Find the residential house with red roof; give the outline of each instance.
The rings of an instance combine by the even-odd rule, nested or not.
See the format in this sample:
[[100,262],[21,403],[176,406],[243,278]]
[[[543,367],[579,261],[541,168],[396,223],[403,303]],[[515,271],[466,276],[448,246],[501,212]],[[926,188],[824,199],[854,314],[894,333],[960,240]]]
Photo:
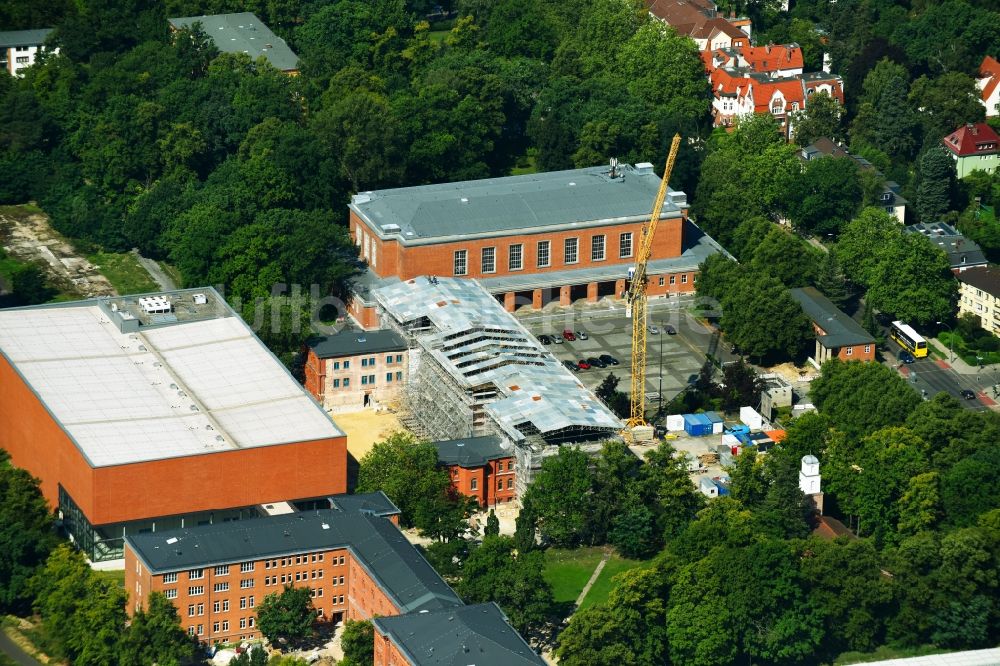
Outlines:
[[842,79],[838,76],[822,72],[801,74],[791,77],[776,77],[739,68],[720,68],[711,72],[710,79],[713,94],[712,111],[715,126],[732,126],[736,118],[754,113],[762,114],[769,113],[779,121],[785,136],[791,136],[795,113],[803,111],[808,98],[819,92],[825,92],[842,104],[844,100]]
[[981,101],[985,107],[987,117],[1000,116],[1000,62],[992,56],[986,56],[980,66],[977,85],[981,92]]
[[720,15],[716,4],[710,0],[646,0],[647,9],[651,16],[675,28],[678,34],[693,38],[700,51],[728,48],[738,48],[749,44],[751,33],[751,23],[748,18],[732,16],[728,18]]
[[741,68],[779,78],[796,76],[803,74],[803,57],[801,47],[794,43],[786,45],[770,45],[758,47],[746,44],[740,48],[717,49],[705,50],[700,53],[707,75],[719,68]]
[[943,139],[942,143],[956,161],[956,173],[959,178],[963,178],[976,169],[993,174],[1000,165],[1000,138],[991,126],[985,123],[970,123],[961,127]]

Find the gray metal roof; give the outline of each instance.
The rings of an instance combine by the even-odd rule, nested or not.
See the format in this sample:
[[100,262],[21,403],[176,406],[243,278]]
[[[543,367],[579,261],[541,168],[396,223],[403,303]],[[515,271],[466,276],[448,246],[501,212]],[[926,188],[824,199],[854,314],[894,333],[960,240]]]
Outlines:
[[[583,228],[590,225],[647,220],[661,182],[650,165],[621,165],[616,179],[608,176],[609,167],[598,167],[364,192],[355,195],[349,207],[381,238],[394,237],[406,244],[435,242],[454,237],[471,238],[551,229],[555,227]],[[672,191],[662,209],[661,219],[679,217],[681,206],[686,206],[686,194]]]
[[1000,268],[985,266],[978,266],[958,273],[956,277],[961,282],[968,284],[989,294],[995,297],[1000,295]]
[[485,466],[489,461],[512,456],[512,452],[503,450],[499,438],[491,435],[435,442],[433,444],[438,450],[438,462],[445,465],[457,465],[465,468]]
[[903,229],[907,233],[918,233],[924,235],[936,246],[947,254],[952,269],[960,269],[978,266],[986,266],[988,262],[983,252],[976,242],[966,237],[954,227],[943,222],[935,223],[920,223],[908,226]]
[[370,493],[354,494],[342,494],[329,497],[334,509],[338,509],[345,512],[352,511],[361,512],[383,517],[401,514],[401,510],[387,497],[382,490]]
[[874,343],[874,338],[853,319],[838,308],[825,296],[813,287],[791,289],[791,297],[798,302],[808,317],[827,334],[818,336],[818,340],[827,348],[836,348],[853,345]]
[[373,620],[376,630],[385,635],[404,653],[412,666],[466,666],[470,664],[477,666],[541,666],[545,663],[510,625],[507,619],[494,602],[427,613],[414,613],[404,616],[380,617]]
[[158,574],[337,548],[347,548],[402,612],[445,609],[462,605],[462,601],[399,530],[388,519],[363,512],[328,509],[127,536],[126,542],[151,571]]
[[379,289],[375,293],[376,302],[404,329],[418,322],[428,322],[430,327],[415,338],[421,348],[435,359],[464,390],[492,384],[500,397],[485,409],[512,441],[523,441],[527,429],[547,434],[570,428],[612,432],[620,430],[624,425],[608,408],[529,333],[518,320],[505,310],[491,294],[474,279],[419,277]]
[[275,34],[254,14],[248,12],[238,13],[169,18],[169,22],[175,29],[190,28],[196,23],[200,23],[204,32],[212,39],[219,51],[226,53],[247,53],[254,61],[263,54],[272,66],[281,71],[293,71],[298,69],[298,58],[283,39]]
[[43,44],[45,40],[52,31],[52,28],[43,28],[41,29],[33,29],[14,31],[4,31],[0,32],[0,48],[6,48],[32,46],[38,46]]
[[361,331],[346,329],[334,335],[311,339],[308,344],[318,357],[323,359],[343,357],[369,353],[373,354],[402,351],[408,349],[406,343],[398,334],[391,330]]

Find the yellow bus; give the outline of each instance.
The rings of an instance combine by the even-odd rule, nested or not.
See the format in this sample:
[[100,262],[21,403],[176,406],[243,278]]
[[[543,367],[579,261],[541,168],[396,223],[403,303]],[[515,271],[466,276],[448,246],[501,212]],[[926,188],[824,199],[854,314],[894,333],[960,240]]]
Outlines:
[[915,358],[927,357],[928,351],[927,341],[910,326],[900,321],[893,321],[890,327],[889,333],[891,338],[902,347],[912,353]]

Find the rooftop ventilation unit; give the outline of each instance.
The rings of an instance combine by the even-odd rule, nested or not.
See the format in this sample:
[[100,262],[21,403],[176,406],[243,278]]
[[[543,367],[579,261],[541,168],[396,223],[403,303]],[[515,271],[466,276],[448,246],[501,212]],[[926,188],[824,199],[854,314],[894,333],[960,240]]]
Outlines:
[[654,174],[654,167],[652,163],[648,162],[642,162],[640,163],[636,163],[634,168],[637,175],[650,175]]

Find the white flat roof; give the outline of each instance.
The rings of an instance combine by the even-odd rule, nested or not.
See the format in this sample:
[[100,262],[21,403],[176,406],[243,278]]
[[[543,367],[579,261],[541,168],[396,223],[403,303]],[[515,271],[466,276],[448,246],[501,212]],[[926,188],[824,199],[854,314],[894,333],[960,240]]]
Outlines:
[[235,315],[199,321],[184,321],[123,334],[93,300],[76,304],[0,311],[0,349],[94,466],[98,467],[334,437],[344,435],[241,319]]

